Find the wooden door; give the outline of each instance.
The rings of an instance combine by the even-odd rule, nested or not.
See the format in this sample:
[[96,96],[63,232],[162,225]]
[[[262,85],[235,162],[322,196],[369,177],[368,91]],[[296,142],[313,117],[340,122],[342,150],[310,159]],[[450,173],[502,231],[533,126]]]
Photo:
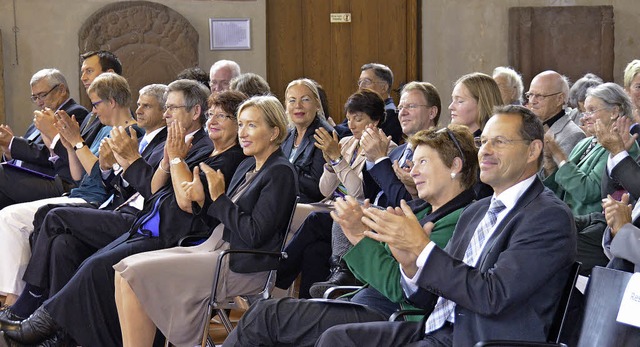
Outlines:
[[[410,81],[417,80],[420,75],[420,1],[411,0],[267,0],[267,78],[273,93],[283,100],[285,88],[290,81],[302,77],[314,79],[324,87],[328,95],[330,106],[330,114],[337,123],[345,118],[342,111],[345,100],[358,88],[356,84],[363,64],[373,62],[381,63],[389,66],[394,74],[393,96],[397,104],[398,99],[397,88]],[[347,23],[330,23],[331,14],[344,13],[350,14],[351,21]]]

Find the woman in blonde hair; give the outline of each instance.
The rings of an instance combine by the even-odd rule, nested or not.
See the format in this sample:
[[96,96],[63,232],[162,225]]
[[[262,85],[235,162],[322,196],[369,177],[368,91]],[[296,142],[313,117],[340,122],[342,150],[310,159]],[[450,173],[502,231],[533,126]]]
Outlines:
[[466,125],[475,137],[480,136],[485,124],[492,115],[494,106],[498,106],[503,104],[503,102],[498,85],[492,77],[482,73],[476,72],[460,77],[455,83],[452,95],[452,102],[449,106],[452,124]]

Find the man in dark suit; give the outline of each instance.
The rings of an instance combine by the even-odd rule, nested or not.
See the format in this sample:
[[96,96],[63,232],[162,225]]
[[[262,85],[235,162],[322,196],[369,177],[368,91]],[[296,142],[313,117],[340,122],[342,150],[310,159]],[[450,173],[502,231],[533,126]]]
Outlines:
[[28,127],[24,137],[13,136],[13,132],[9,126],[0,126],[0,146],[4,151],[4,157],[10,162],[0,165],[0,208],[15,203],[38,199],[34,192],[42,191],[46,194],[64,189],[66,185],[63,181],[53,182],[49,179],[44,180],[43,184],[29,180],[25,181],[24,177],[29,177],[51,176],[55,174],[55,157],[51,152],[49,147],[53,138],[51,132],[57,133],[54,126],[54,112],[66,112],[82,121],[87,114],[87,110],[70,98],[68,83],[60,71],[56,69],[44,69],[35,73],[31,79],[31,99],[37,105],[37,109],[34,113],[33,123]]
[[378,344],[388,340],[388,345],[445,346],[473,346],[477,341],[490,339],[527,340],[545,340],[570,268],[575,259],[576,237],[571,211],[535,176],[541,165],[544,130],[541,123],[533,113],[520,106],[506,106],[497,110],[483,130],[478,158],[480,162],[481,180],[494,189],[494,195],[469,206],[461,216],[453,236],[445,250],[435,247],[428,237],[431,226],[421,227],[405,202],[393,212],[367,209],[363,221],[373,230],[364,232],[364,236],[387,243],[400,264],[403,275],[401,282],[405,293],[416,306],[432,310],[426,322],[369,323],[340,325],[327,330],[315,346]]
[[[24,319],[36,309],[47,297],[56,293],[65,285],[83,260],[118,237],[131,226],[142,204],[140,198],[130,198],[136,193],[134,188],[121,177],[122,170],[109,153],[104,151],[99,157],[105,183],[112,192],[111,198],[98,209],[88,204],[80,205],[45,205],[37,211],[34,221],[35,232],[31,235],[32,255],[23,278],[27,284],[15,304],[0,313],[0,324],[7,321]],[[150,185],[153,174],[163,156],[165,142],[167,133],[165,120],[163,119],[166,85],[154,84],[142,88],[139,93],[138,106],[136,113],[138,125],[146,131],[136,144],[121,128],[112,130],[112,139],[121,143],[132,142],[125,150],[135,153],[124,153],[132,162],[141,157],[144,159],[145,169],[138,172],[142,180],[147,180]],[[105,142],[103,147],[110,147]]]
[[[53,115],[49,112],[42,112],[36,118],[42,126],[40,130],[50,142],[41,148],[38,153],[41,161],[47,160],[51,166],[51,171],[45,174],[55,177],[45,177],[17,169],[9,168],[0,171],[0,208],[11,204],[30,201],[59,196],[77,186],[69,173],[69,164],[66,150],[59,139],[57,131],[53,125]],[[105,72],[122,73],[122,66],[119,60],[113,53],[106,51],[92,51],[81,55],[82,64],[81,71],[81,80],[86,90],[96,77]],[[103,126],[97,117],[92,113],[86,114],[86,110],[82,108],[85,112],[86,117],[80,117],[73,111],[69,110],[68,115],[74,115],[80,124],[81,135],[90,148],[96,136]],[[38,92],[38,93],[31,96],[39,101],[48,99],[49,95]],[[20,150],[23,141],[17,141],[15,150]],[[2,142],[2,129],[0,129],[0,145]],[[58,111],[63,113],[67,110],[62,108]]]
[[[390,95],[393,84],[393,72],[388,66],[377,63],[367,63],[361,67],[361,73],[357,82],[358,88],[365,88],[370,89],[378,93],[385,103],[385,119],[379,127],[383,130],[385,134],[389,135],[395,143],[401,143],[403,132],[398,119],[398,114],[393,100]],[[347,118],[342,123],[338,124],[335,128],[340,138],[352,135],[347,123]]]

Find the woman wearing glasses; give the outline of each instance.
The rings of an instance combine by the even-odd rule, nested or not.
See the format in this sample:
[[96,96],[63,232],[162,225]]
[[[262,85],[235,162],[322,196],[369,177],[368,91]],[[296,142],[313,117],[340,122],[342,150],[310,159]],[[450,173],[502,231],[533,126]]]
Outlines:
[[[599,138],[595,136],[597,126],[608,130],[612,128],[616,120],[620,117],[631,117],[633,110],[629,97],[621,87],[614,83],[605,83],[588,90],[584,105],[586,111],[583,114],[582,119],[589,137],[582,140],[577,144],[568,156],[562,151],[555,140],[549,136],[545,137],[545,149],[552,156],[554,167],[545,167],[545,173],[547,177],[543,182],[569,205],[574,215],[582,215],[602,211],[601,200],[601,184],[609,153],[601,143]],[[640,154],[637,144],[633,143],[629,150],[629,154],[635,158]]]
[[282,146],[284,154],[295,167],[298,174],[300,193],[300,203],[307,203],[321,201],[324,197],[319,188],[319,181],[323,171],[324,160],[322,151],[314,146],[315,140],[314,136],[316,129],[323,128],[329,132],[333,133],[333,127],[326,122],[323,109],[316,85],[313,81],[305,78],[291,81],[285,90],[285,110],[291,126],[286,139]]
[[[286,345],[307,346],[313,345],[319,336],[330,327],[342,324],[363,322],[386,321],[392,313],[401,308],[411,308],[411,304],[405,298],[400,283],[400,269],[397,262],[386,245],[363,236],[362,232],[369,229],[361,222],[362,208],[357,200],[348,196],[346,201],[341,199],[336,202],[336,219],[354,247],[343,257],[357,278],[368,285],[349,298],[352,302],[364,305],[348,305],[287,298],[276,300],[259,301],[248,310],[222,346]],[[411,171],[420,198],[408,203],[421,225],[434,223],[430,238],[441,248],[448,243],[462,210],[474,200],[473,186],[476,181],[478,168],[477,153],[472,135],[465,126],[451,125],[447,128],[423,130],[408,139],[415,150],[413,158],[415,163]],[[420,320],[423,316],[406,316],[411,320]]]

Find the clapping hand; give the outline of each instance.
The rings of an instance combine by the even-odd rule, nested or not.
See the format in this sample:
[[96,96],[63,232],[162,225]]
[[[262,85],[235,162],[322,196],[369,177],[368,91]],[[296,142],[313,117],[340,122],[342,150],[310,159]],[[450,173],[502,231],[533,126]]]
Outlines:
[[629,194],[625,193],[622,197],[621,201],[617,201],[609,195],[603,201],[603,208],[608,227],[610,227],[612,236],[615,236],[620,229],[626,224],[632,222],[631,214],[632,212],[632,207],[629,203]]

